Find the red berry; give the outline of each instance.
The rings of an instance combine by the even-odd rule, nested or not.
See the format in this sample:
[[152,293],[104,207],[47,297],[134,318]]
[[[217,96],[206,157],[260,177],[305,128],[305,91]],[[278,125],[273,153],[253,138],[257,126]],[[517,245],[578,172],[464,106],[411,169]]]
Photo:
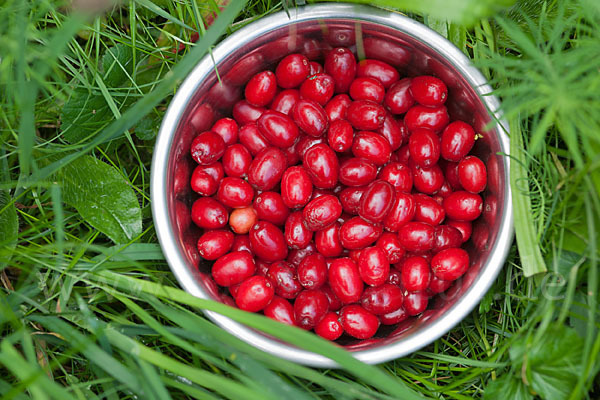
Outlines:
[[274,290],[272,285],[267,278],[260,276],[252,276],[242,282],[242,283],[238,289],[235,299],[236,304],[240,309],[251,312],[256,312],[261,310],[267,306],[274,296]]
[[483,207],[482,197],[477,194],[470,193],[465,191],[456,191],[446,198],[444,199],[443,204],[447,216],[453,220],[462,221],[472,221],[476,219],[481,215]]
[[260,132],[267,142],[279,148],[285,148],[293,145],[299,134],[298,128],[292,119],[288,116],[279,112],[271,110],[266,110],[257,121],[257,126]]
[[251,104],[258,107],[263,107],[270,103],[276,94],[277,86],[276,78],[274,73],[270,71],[263,71],[255,75],[250,79],[245,88],[245,99]]
[[379,173],[378,178],[388,182],[394,186],[398,190],[402,192],[410,193],[413,185],[413,176],[412,172],[410,168],[404,164],[400,162],[390,162],[382,168]]
[[458,247],[463,243],[461,231],[456,228],[449,225],[439,225],[435,227],[435,241],[433,249],[434,254],[444,249],[454,247]]
[[287,245],[292,248],[298,248],[298,249],[306,247],[312,240],[313,232],[305,226],[301,210],[291,213],[287,219],[284,232]]
[[358,268],[354,262],[349,258],[337,258],[332,261],[328,271],[328,279],[329,285],[337,297],[342,303],[347,304],[358,301],[363,291],[363,285]]
[[331,123],[339,119],[345,119],[346,117],[347,110],[352,101],[347,94],[340,94],[333,97],[325,106],[325,111]]
[[398,121],[389,113],[387,113],[382,126],[378,128],[376,132],[378,133],[386,139],[390,145],[391,151],[395,151],[401,147],[406,137],[408,137],[408,132],[405,125],[403,121]]
[[218,190],[216,198],[223,204],[229,207],[236,208],[242,208],[251,205],[254,195],[254,191],[250,184],[241,178],[227,177],[222,180]]
[[390,211],[394,203],[395,197],[395,188],[389,183],[382,180],[376,180],[369,185],[362,196],[359,211],[359,215],[366,220],[373,223],[379,223],[383,221]]
[[321,143],[315,145],[307,150],[304,154],[303,159],[303,165],[306,169],[316,187],[326,189],[335,187],[338,181],[339,171],[339,166],[337,157],[334,151],[325,144]]
[[304,99],[300,99],[295,105],[291,113],[294,121],[298,128],[310,136],[317,137],[321,136],[328,129],[328,120],[325,111],[321,105],[314,101],[306,98]]
[[435,294],[441,293],[445,291],[451,286],[452,282],[453,281],[447,281],[440,279],[434,274],[432,274],[429,285],[428,290]]
[[235,233],[240,234],[247,234],[257,221],[257,215],[255,211],[252,206],[241,208],[234,209],[229,217],[229,224],[231,228]]
[[349,105],[346,114],[346,118],[352,125],[355,129],[368,131],[369,130],[376,130],[382,126],[386,117],[386,111],[380,104],[367,100],[356,100]]
[[207,229],[216,229],[224,227],[227,223],[228,219],[228,213],[225,207],[220,203],[212,198],[206,197],[202,197],[197,199],[192,206],[191,213],[191,220],[198,226]]
[[327,296],[329,303],[329,310],[331,311],[335,311],[339,310],[342,306],[343,305],[341,301],[337,297],[327,282],[319,289]]
[[341,225],[339,222],[335,222],[327,227],[316,232],[315,235],[315,245],[319,253],[326,257],[337,257],[341,255],[344,250],[341,241],[339,237],[339,233]]
[[430,281],[430,269],[429,264],[425,258],[417,256],[406,258],[404,261],[401,268],[401,282],[403,287],[410,292],[421,291],[427,289]]
[[431,260],[431,269],[437,278],[447,281],[452,281],[457,279],[465,273],[469,266],[469,255],[464,249],[458,248],[448,248],[437,253]]
[[425,128],[433,130],[435,132],[441,132],[449,122],[449,116],[447,112],[446,107],[442,106],[432,107],[428,107],[420,105],[415,105],[409,109],[405,116],[404,121],[409,131],[411,132],[418,128]]
[[324,257],[318,253],[308,255],[304,258],[298,267],[297,272],[298,280],[303,287],[307,289],[319,289],[327,280],[328,269]]
[[387,259],[390,264],[394,264],[399,262],[405,254],[405,251],[401,244],[397,234],[389,232],[384,232],[376,242],[376,246],[383,250],[386,255]]
[[297,297],[294,303],[294,313],[297,326],[308,330],[314,328],[324,317],[328,311],[329,304],[326,296],[322,291],[315,289],[309,289],[301,292]]
[[441,138],[441,156],[448,161],[458,162],[468,154],[472,148],[475,142],[475,133],[472,127],[464,122],[460,121],[456,121],[449,124],[442,133]]
[[240,143],[246,147],[250,152],[254,157],[261,151],[269,146],[267,141],[260,132],[255,122],[254,122],[241,126],[238,134]]
[[475,156],[468,156],[459,162],[458,167],[458,176],[461,186],[467,191],[473,193],[479,193],[483,191],[487,184],[487,174],[485,165],[480,159]]
[[304,222],[307,228],[313,231],[321,230],[334,223],[339,218],[342,213],[342,207],[337,197],[332,195],[325,195],[310,201],[306,206],[303,211]]
[[373,224],[359,217],[354,217],[345,222],[340,229],[340,240],[345,249],[361,249],[374,243],[382,234],[382,227],[378,224]]
[[394,325],[406,320],[410,317],[409,315],[403,307],[399,308],[386,314],[384,314],[379,316],[380,322],[384,325]]
[[236,143],[238,139],[238,134],[239,128],[237,123],[234,119],[230,118],[221,118],[212,126],[211,130],[219,135],[223,140],[226,146],[229,146]]
[[270,262],[282,260],[287,256],[288,250],[284,235],[282,231],[270,222],[264,221],[260,221],[249,231],[249,237],[252,250],[254,254],[263,260]]
[[286,262],[282,261],[278,261],[270,265],[265,276],[273,283],[275,294],[286,299],[294,299],[302,289],[302,287],[297,279],[292,267]]
[[281,195],[276,192],[263,192],[254,199],[253,207],[256,212],[259,219],[267,221],[277,225],[283,225],[287,219],[290,212],[289,208],[285,204]]
[[391,152],[391,148],[388,141],[382,136],[374,132],[368,131],[360,131],[355,135],[352,147],[352,152],[355,157],[363,158],[368,160],[379,166],[385,164],[390,160]]
[[300,88],[300,93],[302,98],[312,101],[324,107],[333,96],[335,88],[335,83],[333,77],[324,73],[320,73],[308,77],[302,84]]
[[384,222],[385,229],[391,232],[398,232],[402,226],[413,220],[416,213],[416,201],[412,195],[396,190],[394,202],[388,215]]
[[227,176],[240,178],[246,176],[249,170],[252,160],[252,156],[249,150],[244,145],[238,143],[228,146],[222,158],[222,163],[224,171]]
[[231,232],[223,230],[216,230],[214,231],[207,231],[200,237],[197,244],[200,255],[207,260],[215,260],[228,252],[231,248],[233,244],[234,236]]
[[403,296],[402,291],[398,286],[388,283],[383,284],[383,285],[375,287],[368,287],[364,292],[361,298],[361,305],[368,311],[376,315],[380,315],[389,313],[401,307],[403,303]]
[[336,152],[344,152],[348,151],[351,147],[353,142],[354,134],[353,128],[349,122],[343,119],[338,119],[330,124],[329,128],[327,132],[327,138],[329,146]]
[[368,160],[360,158],[350,158],[341,163],[339,171],[339,179],[342,184],[349,186],[356,187],[365,186],[374,180],[377,175],[377,168],[374,163]]
[[379,321],[377,317],[360,306],[355,304],[349,305],[342,308],[340,312],[340,321],[345,332],[351,336],[358,339],[368,339],[375,335],[376,332],[379,327]]
[[411,159],[420,167],[430,167],[437,163],[440,156],[440,138],[432,130],[424,128],[418,128],[413,131],[409,138],[409,150]]
[[225,143],[219,135],[211,131],[205,131],[196,136],[192,142],[191,147],[191,156],[198,164],[205,165],[211,164],[218,160],[225,153]]
[[289,208],[300,208],[306,205],[309,201],[312,195],[313,187],[310,177],[306,170],[301,166],[294,166],[287,169],[282,176],[281,185],[281,195],[284,202]]
[[280,92],[276,95],[270,106],[270,110],[276,111],[289,116],[293,108],[296,103],[300,98],[300,94],[298,90],[294,89],[288,89]]
[[416,211],[414,221],[425,222],[431,225],[435,226],[440,224],[444,220],[445,216],[445,212],[443,207],[437,202],[433,198],[423,194],[415,194],[414,197],[416,201]]
[[385,89],[382,83],[375,78],[367,77],[358,77],[352,81],[349,90],[350,97],[354,100],[369,100],[378,103],[382,103],[385,93]]
[[350,214],[354,215],[358,215],[360,207],[361,201],[362,196],[366,189],[365,185],[360,187],[348,187],[342,190],[339,194],[339,199],[342,205],[343,211]]
[[384,99],[384,103],[387,109],[393,114],[405,114],[414,104],[414,100],[409,90],[411,82],[410,78],[406,78],[394,83],[387,91]]
[[315,327],[315,333],[320,336],[328,340],[334,341],[340,337],[343,333],[343,329],[338,316],[335,312],[328,312],[323,318]]
[[400,241],[406,250],[413,252],[425,252],[433,248],[435,231],[433,226],[429,224],[421,222],[408,222],[400,228],[398,233]]
[[309,64],[310,69],[309,76],[325,72],[324,71],[324,69],[322,65],[317,62],[313,61],[310,61]]
[[270,302],[263,310],[264,315],[270,318],[285,324],[291,325],[295,325],[295,319],[294,314],[293,307],[290,302],[276,295],[275,295]]
[[310,70],[308,58],[303,55],[295,53],[286,56],[280,61],[275,71],[277,83],[281,88],[289,89],[297,87],[308,77]]
[[258,119],[266,109],[263,107],[254,106],[245,100],[239,100],[234,106],[232,112],[233,116],[236,121],[240,126],[248,124],[257,121]]
[[369,77],[377,79],[387,90],[393,83],[399,80],[399,73],[395,68],[385,62],[374,59],[365,59],[358,62],[356,76],[361,77]]
[[411,94],[416,101],[422,105],[431,107],[443,105],[447,99],[448,93],[446,85],[438,78],[431,76],[418,76],[413,78],[410,87]]
[[280,149],[273,147],[269,147],[260,151],[253,160],[248,171],[248,182],[258,189],[258,190],[265,191],[272,189],[279,183],[287,165],[285,155]]
[[389,274],[390,266],[385,252],[380,247],[369,247],[362,250],[359,258],[358,265],[359,273],[362,279],[367,285],[374,286],[379,286],[386,282]]
[[332,76],[335,82],[335,93],[346,93],[356,74],[357,64],[353,53],[348,48],[336,48],[327,53],[325,59],[324,68],[327,73]]
[[230,286],[240,283],[254,274],[255,268],[255,262],[250,252],[246,251],[235,251],[224,255],[217,259],[213,265],[211,271],[212,277],[218,285],[225,286]]
[[423,292],[410,292],[405,295],[404,300],[403,307],[408,315],[413,316],[417,315],[423,312],[427,308],[428,302],[428,296]]
[[[219,186],[219,183],[223,176],[216,178],[210,171],[206,171],[208,166],[198,165],[194,170],[191,177],[190,181],[190,185],[193,191],[203,196],[210,196],[214,194],[217,190]],[[209,165],[219,165],[219,171],[223,172],[223,168],[219,162]]]
[[472,226],[471,222],[467,221],[462,221],[452,220],[450,219],[446,221],[446,225],[453,227],[457,229],[458,229],[461,234],[462,238],[462,243],[466,242],[471,236],[472,230]]
[[431,167],[410,166],[413,173],[413,185],[415,189],[423,193],[431,195],[435,194],[443,186],[444,180],[444,176],[440,167],[436,164]]

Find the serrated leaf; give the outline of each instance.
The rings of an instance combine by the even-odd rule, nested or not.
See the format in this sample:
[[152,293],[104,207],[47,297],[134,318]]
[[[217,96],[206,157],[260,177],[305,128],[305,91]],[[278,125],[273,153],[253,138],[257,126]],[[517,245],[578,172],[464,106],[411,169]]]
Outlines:
[[141,140],[151,140],[155,138],[157,134],[160,124],[160,119],[155,116],[151,114],[141,119],[139,123],[136,126],[134,131],[136,136]]
[[5,263],[9,261],[11,252],[15,248],[18,235],[18,218],[14,204],[13,202],[11,205],[11,199],[8,193],[4,190],[0,190],[0,248],[4,247],[8,250],[6,256],[3,256],[3,251],[0,255],[0,270],[4,267]]
[[523,381],[514,376],[512,373],[506,373],[498,379],[489,382],[485,390],[483,398],[485,400],[510,399],[511,400],[528,400],[533,399],[533,395],[529,393]]
[[103,80],[107,87],[119,87],[129,80],[133,73],[133,55],[131,47],[124,44],[118,44],[113,47],[108,48],[102,58],[102,67],[105,74]]
[[61,113],[61,132],[64,139],[71,143],[77,143],[89,137],[98,131],[114,118],[106,101],[101,94],[96,94],[85,89],[75,89],[63,107]]
[[137,198],[132,188],[116,169],[90,156],[86,156],[78,159],[63,168],[57,175],[62,184],[64,201],[74,207],[90,225],[106,235],[114,242],[119,244],[128,242],[140,234],[142,230],[142,220],[141,209]]

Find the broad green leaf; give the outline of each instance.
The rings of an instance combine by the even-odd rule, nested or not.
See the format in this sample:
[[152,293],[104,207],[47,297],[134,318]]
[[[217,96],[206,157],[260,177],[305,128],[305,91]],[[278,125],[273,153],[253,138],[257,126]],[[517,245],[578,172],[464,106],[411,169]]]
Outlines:
[[134,131],[136,136],[141,140],[151,140],[155,138],[159,129],[161,121],[159,118],[152,114],[149,114],[140,120],[140,121],[136,126]]
[[108,48],[102,58],[102,67],[105,75],[103,79],[107,87],[117,87],[121,86],[129,80],[133,73],[133,53],[131,47],[124,44],[117,44],[116,46]]
[[0,190],[0,248],[4,247],[7,251],[5,256],[4,251],[0,252],[0,270],[4,267],[5,263],[9,261],[11,255],[11,251],[15,248],[17,242],[18,232],[18,218],[14,204],[15,203],[11,203],[11,199],[8,193],[4,190]]
[[142,232],[142,219],[140,206],[137,198],[132,188],[116,169],[90,156],[86,156],[78,159],[60,170],[56,177],[62,182],[64,201],[77,209],[83,219],[93,227],[105,234],[116,243],[125,243],[130,241]]
[[515,3],[516,0],[423,0],[419,1],[409,0],[349,0],[355,3],[365,3],[378,6],[390,7],[402,10],[426,14],[435,18],[444,19],[461,24],[471,26],[482,18],[490,16],[503,9]]
[[518,379],[512,372],[506,373],[496,380],[490,381],[485,389],[483,400],[489,400],[505,399],[516,400],[529,400],[534,398],[525,385],[522,380]]
[[95,93],[82,88],[77,88],[71,95],[63,107],[61,113],[61,132],[65,140],[71,143],[77,143],[89,137],[98,131],[113,119],[113,115],[106,101],[100,93]]

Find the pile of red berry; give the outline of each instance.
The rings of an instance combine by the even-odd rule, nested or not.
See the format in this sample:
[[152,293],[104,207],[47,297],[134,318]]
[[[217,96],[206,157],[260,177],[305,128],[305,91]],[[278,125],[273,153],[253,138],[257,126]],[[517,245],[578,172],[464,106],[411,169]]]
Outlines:
[[215,283],[228,290],[239,309],[262,313],[279,321],[312,330],[326,339],[336,340],[344,333],[359,339],[371,338],[382,324],[391,326],[426,310],[429,298],[448,289],[469,268],[469,254],[461,247],[471,236],[471,223],[482,214],[482,193],[487,181],[485,164],[470,152],[477,138],[472,126],[459,120],[451,123],[445,105],[448,94],[445,84],[433,75],[400,79],[398,70],[379,60],[366,59],[357,63],[354,55],[348,48],[336,48],[328,52],[322,65],[296,53],[283,57],[274,71],[266,70],[254,75],[245,86],[245,98],[233,106],[233,118],[220,118],[209,131],[198,134],[191,144],[191,157],[199,164],[191,175],[191,188],[201,196],[192,205],[191,218],[204,231],[198,241],[198,251],[205,260],[214,260],[211,271]]

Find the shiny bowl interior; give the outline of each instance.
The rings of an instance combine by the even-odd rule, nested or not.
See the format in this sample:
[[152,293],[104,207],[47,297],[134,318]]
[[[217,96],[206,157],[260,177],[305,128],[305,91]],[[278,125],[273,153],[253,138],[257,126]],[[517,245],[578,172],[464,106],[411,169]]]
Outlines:
[[[404,75],[431,74],[443,80],[449,88],[448,110],[452,120],[462,120],[473,125],[480,136],[473,151],[486,162],[489,178],[484,194],[484,214],[473,226],[473,236],[468,245],[471,261],[470,270],[447,291],[431,301],[428,310],[419,317],[379,331],[375,338],[366,341],[341,343],[357,358],[368,363],[379,363],[406,355],[432,342],[447,332],[474,308],[494,281],[502,267],[512,240],[512,211],[509,183],[509,150],[506,126],[496,112],[498,103],[480,72],[471,65],[467,57],[443,37],[424,26],[400,14],[366,6],[332,3],[301,7],[262,18],[237,31],[219,44],[212,52],[212,57],[205,57],[181,85],[165,116],[157,139],[152,168],[151,187],[153,215],[159,240],[171,269],[182,287],[190,293],[201,298],[222,300],[223,293],[210,277],[210,264],[201,260],[196,248],[199,232],[190,221],[190,208],[196,196],[191,190],[188,182],[194,166],[189,154],[190,144],[195,134],[210,128],[215,119],[230,115],[233,104],[242,97],[244,85],[254,73],[273,66],[286,55],[295,52],[304,52],[309,58],[319,60],[327,49],[340,46],[350,47],[361,58],[375,58],[390,63]],[[258,348],[281,357],[308,365],[324,367],[336,367],[334,362],[320,355],[302,350],[242,325],[217,313],[207,311],[206,315],[226,330]],[[222,83],[217,80],[217,69]]]

